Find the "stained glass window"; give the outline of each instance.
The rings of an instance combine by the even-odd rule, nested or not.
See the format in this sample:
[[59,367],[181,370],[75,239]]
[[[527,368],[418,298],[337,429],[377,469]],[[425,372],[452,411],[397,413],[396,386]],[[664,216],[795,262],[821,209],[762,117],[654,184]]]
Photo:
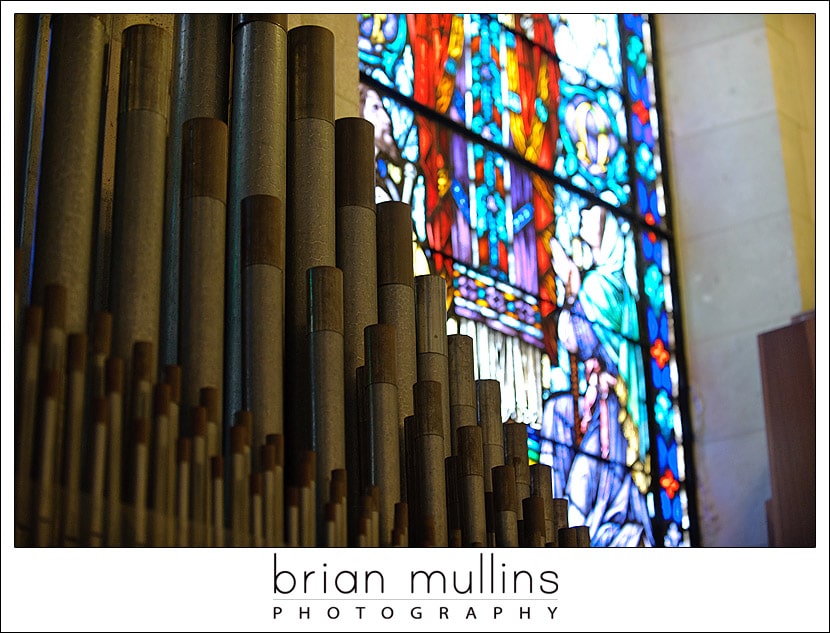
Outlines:
[[411,204],[417,271],[439,273],[447,279],[450,305],[448,331],[468,334],[474,341],[477,378],[496,378],[502,383],[502,417],[528,425],[528,460],[552,466],[554,496],[568,498],[571,524],[589,526],[593,546],[689,546],[695,541],[691,478],[684,451],[685,405],[678,359],[679,333],[675,320],[672,232],[663,184],[657,95],[649,16],[637,14],[358,14],[361,111],[376,126],[376,201],[398,200]]

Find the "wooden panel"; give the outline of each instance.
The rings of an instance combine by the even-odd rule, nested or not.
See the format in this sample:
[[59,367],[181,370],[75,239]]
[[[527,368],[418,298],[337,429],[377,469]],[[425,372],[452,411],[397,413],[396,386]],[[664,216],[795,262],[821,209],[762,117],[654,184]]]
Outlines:
[[767,514],[769,523],[770,547],[816,547],[816,411],[815,368],[815,313],[811,312],[794,318],[790,325],[761,334],[758,338],[770,466],[772,498],[767,504]]

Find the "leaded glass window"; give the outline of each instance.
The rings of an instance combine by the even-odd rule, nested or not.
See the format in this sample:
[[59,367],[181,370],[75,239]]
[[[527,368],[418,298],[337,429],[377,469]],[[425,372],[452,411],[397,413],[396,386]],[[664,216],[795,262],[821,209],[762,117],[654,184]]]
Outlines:
[[684,452],[685,417],[674,294],[672,234],[664,183],[650,18],[639,14],[358,14],[361,113],[376,126],[376,201],[398,200],[411,204],[416,274],[439,273],[448,281],[449,330],[473,337],[477,378],[496,378],[502,385],[502,417],[529,425],[528,460],[553,467],[553,496],[568,498],[572,525],[589,525],[593,546],[680,546],[694,544],[692,489]]

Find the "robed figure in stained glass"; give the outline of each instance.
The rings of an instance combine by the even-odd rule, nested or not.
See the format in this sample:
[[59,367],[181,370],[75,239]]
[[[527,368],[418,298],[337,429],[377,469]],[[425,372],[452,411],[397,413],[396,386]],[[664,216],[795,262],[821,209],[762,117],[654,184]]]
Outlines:
[[[633,343],[638,334],[638,323],[633,290],[625,274],[625,241],[617,220],[598,205],[583,210],[580,236],[590,248],[592,263],[581,270],[555,239],[550,241],[554,271],[564,285],[565,295],[558,321],[558,332],[561,343],[583,366],[585,390],[577,400],[579,411],[574,417],[573,437],[582,437],[574,453],[565,488],[568,499],[571,525],[588,525],[593,546],[635,546],[641,543],[653,545],[651,524],[643,493],[637,487],[627,469],[639,455],[639,430],[634,414],[639,418],[643,375],[638,346]],[[563,394],[557,408],[561,414],[563,408],[573,410],[574,400],[571,394]]]

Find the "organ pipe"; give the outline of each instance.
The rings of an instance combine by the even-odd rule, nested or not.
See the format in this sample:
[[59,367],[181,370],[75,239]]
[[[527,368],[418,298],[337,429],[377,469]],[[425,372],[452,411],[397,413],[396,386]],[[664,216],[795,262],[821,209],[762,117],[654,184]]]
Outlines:
[[[151,24],[133,24],[122,32],[121,64],[104,72],[111,16],[51,15],[52,33],[42,139],[28,132],[39,127],[22,115],[16,122],[16,162],[43,155],[39,170],[15,163],[16,186],[22,172],[35,179],[38,196],[34,245],[15,251],[15,546],[202,547],[445,547],[590,546],[588,528],[568,525],[567,500],[552,497],[550,466],[528,463],[527,426],[502,422],[500,384],[476,377],[473,338],[447,332],[447,280],[439,274],[414,276],[412,252],[412,206],[396,201],[375,202],[373,124],[355,117],[334,118],[334,33],[310,24],[288,30],[284,14],[178,14],[171,33]],[[109,226],[102,218],[101,149],[116,140],[111,248],[99,253],[92,234]],[[19,28],[26,54],[16,57],[16,75],[27,85],[44,58],[30,21]],[[106,84],[118,86],[118,117],[106,112]],[[15,100],[35,112],[24,85],[16,86]],[[109,288],[109,299],[92,300],[92,288]]]

